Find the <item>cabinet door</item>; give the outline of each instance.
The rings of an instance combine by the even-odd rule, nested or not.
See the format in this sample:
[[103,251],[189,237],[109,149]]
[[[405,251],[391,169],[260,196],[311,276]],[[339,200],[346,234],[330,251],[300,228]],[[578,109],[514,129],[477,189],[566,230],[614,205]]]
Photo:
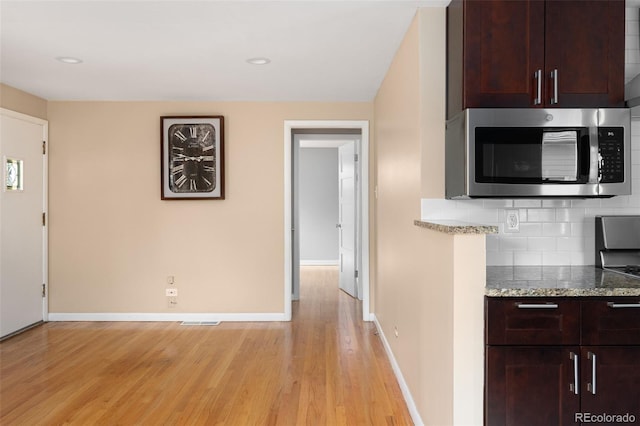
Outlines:
[[[546,0],[545,55],[546,105],[561,107],[624,107],[624,19],[625,7],[624,0]],[[553,104],[554,84],[557,84],[557,104]],[[550,76],[557,69],[557,82]]]
[[574,414],[579,411],[580,401],[574,387],[576,382],[573,353],[576,359],[579,355],[579,347],[510,347],[487,346],[487,361],[486,372],[487,376],[485,402],[485,424],[490,426],[507,425],[549,426],[574,424]]
[[544,69],[544,2],[532,0],[520,1],[494,0],[492,1],[468,1],[464,3],[464,61],[463,108],[476,107],[532,107],[537,93],[537,83],[535,79],[535,71]]
[[[636,421],[640,419],[640,346],[587,346],[582,348],[581,361],[582,379],[581,390],[582,404],[580,412],[596,415],[604,414],[625,416],[623,415],[635,416]],[[622,424],[630,422],[613,418],[608,421],[595,424]]]

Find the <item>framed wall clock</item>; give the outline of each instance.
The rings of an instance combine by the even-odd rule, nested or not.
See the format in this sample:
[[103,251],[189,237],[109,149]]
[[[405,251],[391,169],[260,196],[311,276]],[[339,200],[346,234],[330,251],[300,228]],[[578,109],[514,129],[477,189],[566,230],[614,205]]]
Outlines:
[[161,169],[162,191],[161,196],[162,200],[181,199],[224,199],[224,118],[220,116],[194,116],[190,117],[176,116],[162,116],[161,121]]

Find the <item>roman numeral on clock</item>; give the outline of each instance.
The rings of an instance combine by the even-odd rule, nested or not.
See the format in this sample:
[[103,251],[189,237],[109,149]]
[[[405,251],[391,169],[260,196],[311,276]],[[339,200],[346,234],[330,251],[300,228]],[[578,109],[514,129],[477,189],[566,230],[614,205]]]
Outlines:
[[174,175],[178,174],[179,173],[183,173],[184,169],[184,164],[182,164],[171,168],[171,174]]
[[186,182],[187,178],[185,175],[181,175],[175,182],[175,183],[178,187],[182,187],[182,185]]

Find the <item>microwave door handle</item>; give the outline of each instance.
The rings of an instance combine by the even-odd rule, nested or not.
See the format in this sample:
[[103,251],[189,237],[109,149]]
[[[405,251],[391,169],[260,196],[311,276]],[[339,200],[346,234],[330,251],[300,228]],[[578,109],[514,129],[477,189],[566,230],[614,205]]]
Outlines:
[[599,150],[599,144],[598,127],[594,126],[589,128],[589,178],[587,182],[596,184],[599,183],[601,177],[600,173],[601,165],[601,158]]

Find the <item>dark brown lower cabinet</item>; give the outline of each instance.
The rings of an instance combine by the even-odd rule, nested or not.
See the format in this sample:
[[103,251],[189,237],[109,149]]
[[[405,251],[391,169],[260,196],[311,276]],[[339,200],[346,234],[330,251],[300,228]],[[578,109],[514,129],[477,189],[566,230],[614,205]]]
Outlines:
[[583,418],[586,424],[640,424],[640,346],[587,346],[581,348],[581,377],[583,381],[581,388],[581,408],[580,412],[583,416],[610,416],[602,418],[604,422],[590,422]]
[[485,426],[523,426],[640,424],[640,299],[619,297],[615,298],[486,298],[486,341]]
[[579,354],[579,347],[508,347],[488,346],[486,356],[488,377],[486,391],[486,424],[493,426],[509,425],[514,426],[545,426],[573,424],[574,415],[580,409],[580,397],[569,385],[574,383],[574,366],[571,354]]
[[640,347],[621,346],[617,347],[598,346],[584,347],[503,347],[491,346],[486,349],[488,378],[486,391],[486,425],[495,426],[509,425],[516,426],[537,426],[593,424],[640,424]]

